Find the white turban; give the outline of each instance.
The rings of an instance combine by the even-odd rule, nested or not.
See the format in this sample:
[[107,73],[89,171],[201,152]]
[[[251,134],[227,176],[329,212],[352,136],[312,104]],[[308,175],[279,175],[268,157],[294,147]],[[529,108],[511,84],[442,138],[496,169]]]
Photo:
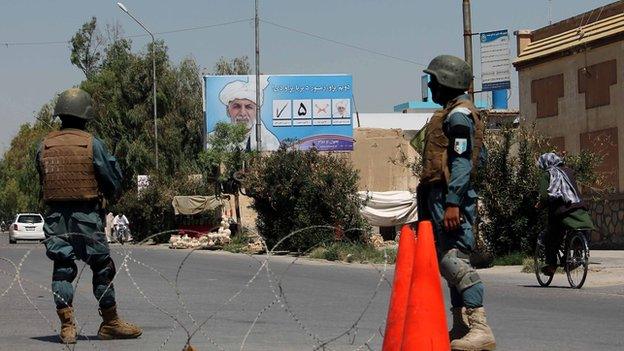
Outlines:
[[[221,91],[219,95],[221,102],[227,106],[232,101],[238,99],[246,99],[256,103],[256,95],[255,91],[256,85],[256,81],[255,76],[249,76],[248,82],[237,80],[227,84]],[[259,105],[262,105],[264,89],[268,86],[268,80],[266,76],[260,76],[260,101]]]

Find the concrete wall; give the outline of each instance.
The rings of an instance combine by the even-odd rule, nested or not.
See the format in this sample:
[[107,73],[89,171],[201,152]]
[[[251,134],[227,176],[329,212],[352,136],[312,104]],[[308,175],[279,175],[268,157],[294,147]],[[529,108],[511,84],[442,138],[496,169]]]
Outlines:
[[417,183],[416,179],[410,170],[404,166],[392,164],[392,159],[400,160],[403,152],[410,162],[414,161],[416,154],[414,150],[409,144],[410,136],[400,129],[389,129],[355,128],[354,133],[355,145],[350,157],[354,167],[360,171],[360,190],[381,191],[404,190],[415,191]]
[[[356,128],[354,132],[355,145],[353,152],[346,152],[337,155],[350,159],[355,167],[360,173],[360,190],[383,191],[402,190],[415,191],[417,183],[416,179],[409,169],[403,166],[393,164],[390,159],[401,159],[402,151],[412,163],[416,155],[414,150],[408,143],[415,132],[405,132],[399,129]],[[247,227],[255,227],[256,213],[250,206],[253,200],[241,194],[240,199],[241,217],[243,225]],[[234,209],[234,197],[232,195],[230,203]]]

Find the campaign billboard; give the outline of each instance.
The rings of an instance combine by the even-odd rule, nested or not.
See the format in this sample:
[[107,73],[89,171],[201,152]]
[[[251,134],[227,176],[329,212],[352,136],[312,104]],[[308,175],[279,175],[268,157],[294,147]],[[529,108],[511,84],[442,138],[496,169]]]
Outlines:
[[482,90],[487,91],[503,89],[510,89],[511,81],[510,48],[509,34],[507,29],[497,31],[480,33],[481,53],[481,66]]
[[[352,76],[342,74],[339,75],[260,75],[261,142],[263,151],[277,150],[281,143],[287,141],[300,149],[315,148],[322,151],[353,151],[353,93]],[[210,135],[218,122],[240,123],[247,125],[248,133],[244,148],[256,150],[256,80],[255,76],[238,76],[204,76],[204,99],[206,134]]]

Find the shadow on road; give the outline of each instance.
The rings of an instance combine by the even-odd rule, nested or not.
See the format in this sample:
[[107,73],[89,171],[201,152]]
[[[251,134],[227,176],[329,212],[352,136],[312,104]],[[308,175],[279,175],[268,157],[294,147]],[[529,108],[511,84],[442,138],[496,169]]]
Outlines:
[[568,290],[570,289],[577,290],[579,289],[574,289],[569,286],[563,286],[565,285],[559,286],[555,286],[551,285],[547,287],[543,287],[539,285],[518,285],[518,287],[534,288],[551,289],[564,289]]
[[[44,336],[32,337],[31,339],[40,341],[45,342],[61,344],[60,339],[58,335],[50,335],[48,336]],[[87,336],[83,335],[77,335],[77,340],[84,340],[82,341],[89,340],[99,340],[98,336],[96,335]]]

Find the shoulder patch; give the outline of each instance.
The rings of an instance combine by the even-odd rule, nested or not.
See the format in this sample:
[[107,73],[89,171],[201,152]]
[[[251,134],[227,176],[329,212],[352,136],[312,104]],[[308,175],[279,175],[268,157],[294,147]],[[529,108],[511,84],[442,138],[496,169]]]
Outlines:
[[466,138],[456,138],[454,142],[454,150],[456,153],[461,155],[462,154],[467,151],[468,141],[468,139]]

